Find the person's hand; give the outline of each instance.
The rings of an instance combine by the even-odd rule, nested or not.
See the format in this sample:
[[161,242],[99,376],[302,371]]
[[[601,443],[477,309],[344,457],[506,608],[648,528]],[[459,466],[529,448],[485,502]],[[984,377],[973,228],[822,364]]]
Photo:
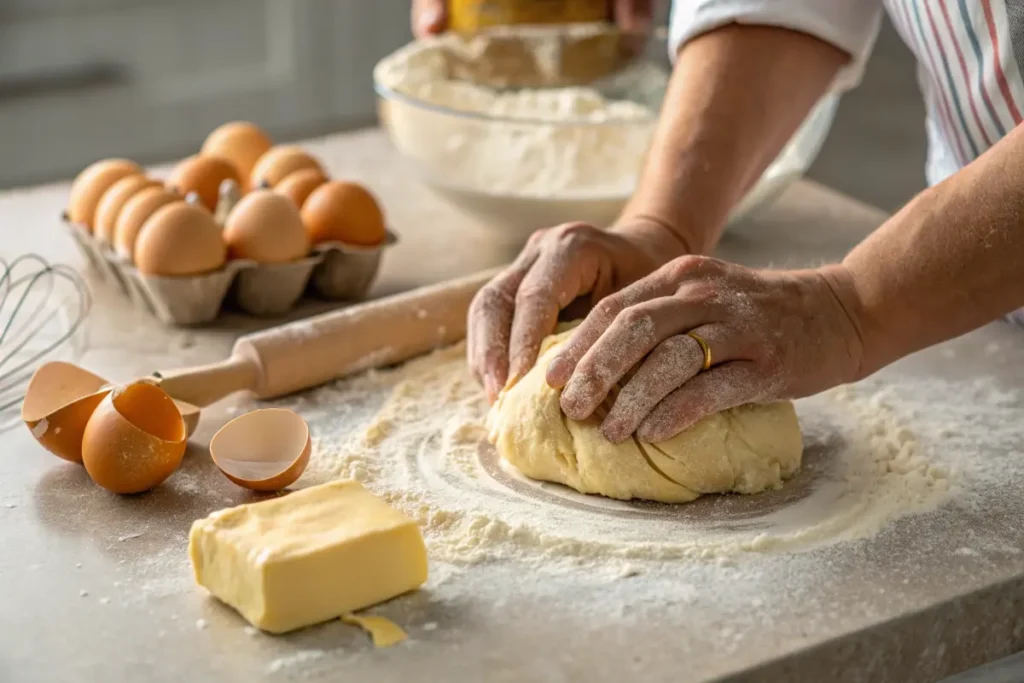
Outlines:
[[413,0],[411,8],[411,26],[414,36],[418,39],[443,32],[446,28],[448,20],[447,15],[447,5],[446,0]]
[[[411,25],[414,36],[420,38],[441,33],[446,29],[448,21],[446,0],[413,0],[411,10]],[[653,15],[653,0],[608,0],[609,16],[622,30],[630,32],[647,30],[651,23]]]
[[470,368],[483,383],[489,399],[493,402],[510,377],[520,377],[534,365],[543,338],[554,331],[560,311],[584,295],[595,302],[652,272],[668,259],[688,251],[682,241],[658,223],[644,219],[633,219],[608,232],[583,223],[569,223],[534,233],[514,263],[478,292],[468,310],[467,351]]
[[[546,378],[551,387],[562,388],[561,407],[567,416],[578,421],[589,417],[611,396],[615,399],[602,422],[602,433],[612,442],[622,442],[635,432],[642,441],[665,441],[706,416],[740,404],[806,396],[854,379],[859,372],[863,349],[856,317],[856,293],[842,265],[802,271],[754,270],[701,256],[685,256],[675,259],[647,277],[600,301],[549,365]],[[687,331],[705,340],[711,352],[712,368],[703,372],[704,348]]]

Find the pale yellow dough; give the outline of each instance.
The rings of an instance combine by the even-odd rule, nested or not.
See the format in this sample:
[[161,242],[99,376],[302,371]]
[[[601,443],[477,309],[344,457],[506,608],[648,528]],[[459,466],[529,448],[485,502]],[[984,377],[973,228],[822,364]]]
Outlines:
[[634,438],[618,446],[606,440],[599,431],[600,419],[596,415],[580,423],[566,418],[559,406],[560,392],[547,385],[544,373],[559,345],[566,340],[571,331],[548,337],[541,348],[541,356],[534,368],[498,398],[488,417],[491,439],[501,456],[530,478],[564,484],[578,491],[626,500],[637,498],[670,503],[689,502],[704,494],[731,492],[751,494],[778,487],[799,470],[802,452],[802,436],[791,401],[741,406],[712,415],[668,441],[650,445]]

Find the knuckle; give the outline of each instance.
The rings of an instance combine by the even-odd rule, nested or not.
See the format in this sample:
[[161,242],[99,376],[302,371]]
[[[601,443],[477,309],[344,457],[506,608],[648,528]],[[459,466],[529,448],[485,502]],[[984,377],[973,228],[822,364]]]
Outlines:
[[550,290],[538,285],[530,284],[521,287],[518,291],[515,297],[515,303],[517,307],[524,306],[538,305],[546,300],[550,297]]
[[647,327],[653,325],[653,320],[651,315],[647,309],[641,305],[636,305],[623,310],[616,319],[616,322],[627,329],[638,329]]
[[623,310],[623,306],[618,297],[614,295],[604,298],[596,304],[593,310],[598,317],[604,320],[611,320],[617,317]]
[[719,267],[720,262],[710,257],[694,255],[684,255],[676,258],[666,264],[663,268],[668,276],[674,279],[686,279],[694,277],[700,274],[706,274],[710,272],[715,272]]
[[573,249],[578,248],[591,241],[595,228],[587,223],[577,222],[563,224],[554,229],[563,248]]

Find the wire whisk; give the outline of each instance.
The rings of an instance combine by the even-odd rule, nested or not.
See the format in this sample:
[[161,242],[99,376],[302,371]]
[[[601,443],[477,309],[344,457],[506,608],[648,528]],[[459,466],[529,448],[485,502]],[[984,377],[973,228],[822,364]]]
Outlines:
[[71,339],[86,318],[92,302],[88,287],[76,270],[62,264],[51,264],[38,254],[28,253],[10,261],[0,258],[0,433],[20,423],[20,409],[29,380],[41,361]]

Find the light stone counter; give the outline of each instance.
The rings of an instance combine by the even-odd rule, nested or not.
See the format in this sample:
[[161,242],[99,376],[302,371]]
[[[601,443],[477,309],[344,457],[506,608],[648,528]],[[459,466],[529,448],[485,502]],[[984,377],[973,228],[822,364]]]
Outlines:
[[[379,608],[409,630],[410,642],[375,652],[363,634],[338,622],[277,638],[248,632],[238,617],[192,587],[185,552],[190,522],[217,508],[249,499],[214,470],[202,446],[231,413],[231,400],[206,412],[182,470],[151,494],[115,497],[91,485],[83,470],[46,454],[23,428],[0,435],[0,679],[7,681],[244,681],[259,680],[472,681],[871,681],[929,681],[1020,649],[1024,642],[1024,475],[1011,467],[1002,485],[969,492],[971,505],[948,505],[931,514],[898,521],[874,537],[795,555],[745,559],[739,569],[714,563],[682,562],[627,580],[613,580],[592,569],[552,576],[498,563],[464,567],[438,566],[427,589]],[[388,255],[376,291],[381,295],[506,262],[516,250],[433,196],[413,178],[377,130],[310,142],[336,176],[362,179],[380,195],[402,243]],[[73,360],[113,380],[220,358],[240,331],[268,323],[231,315],[211,329],[168,330],[103,285],[93,283],[97,304],[70,350]],[[837,258],[884,219],[881,213],[812,183],[799,183],[761,217],[729,231],[721,254],[753,264],[799,264]],[[885,382],[933,376],[955,381],[983,376],[1012,394],[1024,386],[1024,333],[994,324],[975,334],[913,357],[883,372]],[[81,260],[57,221],[68,187],[55,185],[0,196],[0,256],[32,251],[81,265]],[[1019,437],[984,455],[1008,459],[1023,448]],[[693,587],[682,599],[681,582]]]

